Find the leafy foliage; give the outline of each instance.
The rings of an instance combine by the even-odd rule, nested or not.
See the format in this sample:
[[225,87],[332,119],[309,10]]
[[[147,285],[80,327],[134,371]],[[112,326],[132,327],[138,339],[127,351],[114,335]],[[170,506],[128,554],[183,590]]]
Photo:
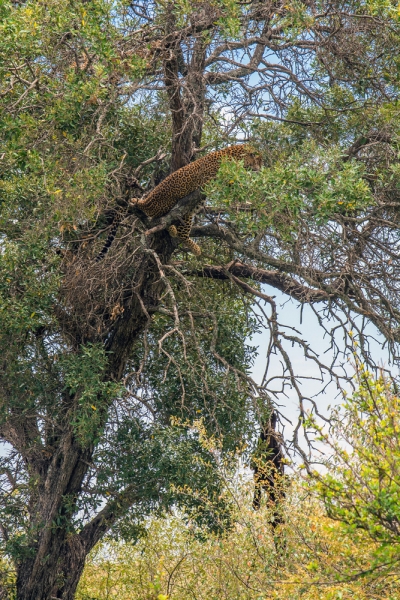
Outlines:
[[293,599],[298,600],[368,600],[375,597],[390,600],[398,598],[399,586],[395,569],[373,570],[373,556],[378,546],[369,536],[359,531],[348,532],[341,524],[327,517],[319,500],[303,489],[294,478],[284,511],[284,524],[279,534],[285,544],[277,550],[268,522],[270,518],[269,509],[265,506],[257,513],[251,509],[251,490],[245,482],[231,482],[230,493],[235,496],[234,527],[224,536],[204,535],[199,539],[194,525],[188,526],[178,513],[165,520],[151,519],[145,535],[136,545],[108,541],[97,547],[89,558],[77,595],[78,600],[93,598],[101,600],[113,595],[126,599],[185,600],[194,596],[201,600],[211,598],[237,598],[241,600]]
[[[339,168],[340,148],[331,147],[328,151],[318,147],[313,143],[304,142],[301,147],[275,161],[273,165],[262,169],[260,173],[249,174],[243,167],[232,162],[224,162],[219,171],[217,178],[207,185],[206,190],[208,196],[216,207],[226,206],[238,226],[243,228],[244,233],[256,233],[260,227],[269,227],[285,237],[297,230],[299,217],[311,219],[316,227],[339,213],[357,215],[365,208],[370,208],[373,203],[371,192],[365,178],[365,170],[363,165],[354,161],[348,162]],[[249,211],[235,214],[235,206],[239,208],[246,207]]]
[[398,549],[399,535],[399,476],[400,460],[399,437],[399,400],[396,389],[391,382],[383,377],[376,379],[360,365],[358,374],[359,390],[347,399],[342,407],[335,410],[332,416],[332,437],[321,431],[321,439],[327,446],[330,455],[329,470],[326,475],[316,473],[316,490],[323,500],[329,516],[345,524],[345,529],[351,534],[358,529],[366,531],[369,537],[378,543],[371,566],[390,568],[399,561]]

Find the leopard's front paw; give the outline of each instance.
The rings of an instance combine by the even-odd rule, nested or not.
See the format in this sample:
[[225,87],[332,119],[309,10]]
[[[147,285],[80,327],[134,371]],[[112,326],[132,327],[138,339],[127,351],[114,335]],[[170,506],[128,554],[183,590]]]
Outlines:
[[177,229],[175,225],[171,225],[168,229],[170,236],[175,238],[178,237],[178,233]]

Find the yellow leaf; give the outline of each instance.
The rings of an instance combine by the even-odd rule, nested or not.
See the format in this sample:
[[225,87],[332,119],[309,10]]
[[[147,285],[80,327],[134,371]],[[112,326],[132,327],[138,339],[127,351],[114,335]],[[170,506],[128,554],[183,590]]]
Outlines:
[[91,405],[91,408],[96,411],[98,409],[93,405]]

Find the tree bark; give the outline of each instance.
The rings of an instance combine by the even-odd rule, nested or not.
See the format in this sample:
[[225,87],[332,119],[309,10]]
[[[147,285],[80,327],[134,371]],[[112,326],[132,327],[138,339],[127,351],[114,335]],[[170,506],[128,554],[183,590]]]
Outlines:
[[[70,542],[75,538],[70,536],[69,525],[70,518],[74,511],[74,500],[79,492],[91,458],[92,449],[82,449],[69,432],[63,435],[63,440],[48,467],[47,471],[40,484],[35,501],[30,508],[32,517],[31,522],[32,541],[27,550],[28,557],[22,559],[17,566],[17,600],[43,600],[53,598],[73,598],[73,595],[64,595],[62,591],[68,580],[76,578],[79,569],[81,574],[84,564],[85,556],[83,552],[76,552],[80,547]],[[67,505],[66,499],[71,499],[72,507]]]
[[[171,41],[166,44],[169,55],[168,59],[164,61],[164,82],[169,101],[172,124],[172,148],[171,173],[192,161],[196,148],[200,147],[203,124],[205,93],[206,88],[204,73],[206,53],[206,46],[201,35],[192,41],[191,60],[185,64],[180,39],[176,37],[173,8],[171,4],[168,25],[171,32]],[[206,18],[201,14],[200,21],[205,19],[206,27],[210,17]]]
[[81,576],[84,568],[87,553],[78,536],[68,537],[65,531],[52,536],[51,543],[48,548],[48,554],[38,567],[36,559],[27,559],[21,562],[17,571],[17,600],[50,600],[54,598],[66,600],[73,600]]

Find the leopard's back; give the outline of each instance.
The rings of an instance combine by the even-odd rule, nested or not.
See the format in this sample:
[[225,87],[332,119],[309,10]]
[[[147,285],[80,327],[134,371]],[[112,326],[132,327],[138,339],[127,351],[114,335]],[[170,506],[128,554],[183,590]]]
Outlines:
[[216,176],[223,158],[234,158],[238,159],[246,157],[249,153],[249,145],[235,145],[222,150],[213,152],[179,169],[168,176],[155,188],[142,199],[137,202],[137,206],[147,214],[151,218],[162,216],[168,213],[179,200],[199,188],[203,186]]

